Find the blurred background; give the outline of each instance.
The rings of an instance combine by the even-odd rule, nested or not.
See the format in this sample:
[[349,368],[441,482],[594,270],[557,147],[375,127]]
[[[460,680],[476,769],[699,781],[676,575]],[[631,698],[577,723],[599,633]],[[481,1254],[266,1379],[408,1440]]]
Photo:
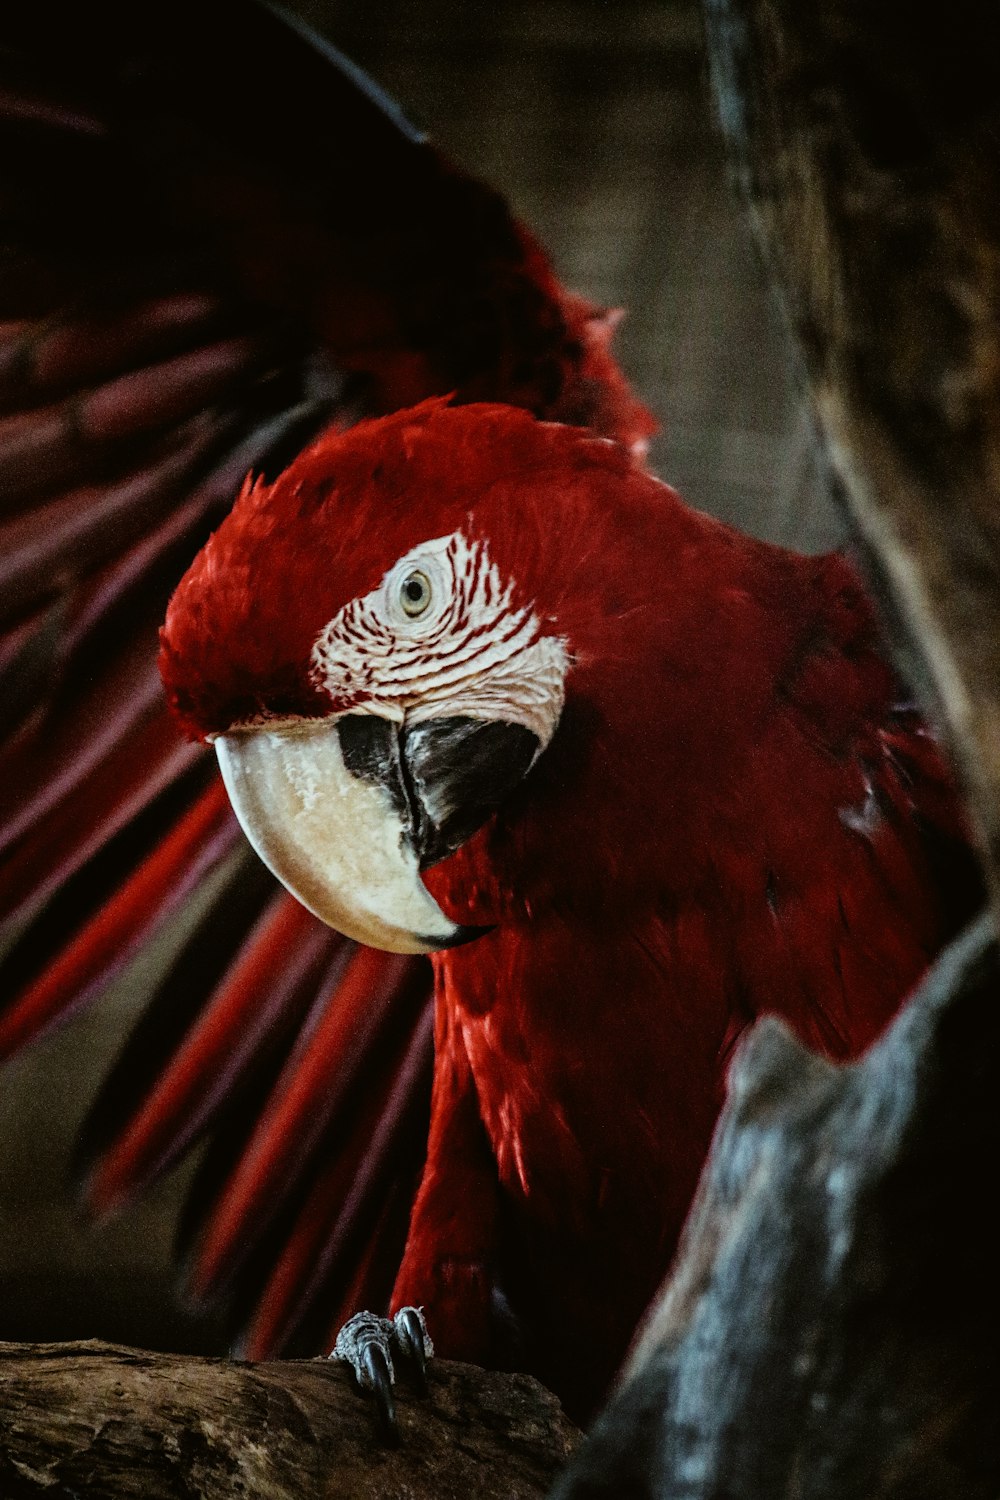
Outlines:
[[[525,0],[463,7],[454,0],[367,0],[366,5],[300,0],[299,14],[369,72],[454,160],[496,185],[548,248],[563,283],[600,303],[629,310],[616,342],[623,368],[661,423],[650,465],[692,504],[760,535],[810,551],[834,545],[840,533],[815,456],[788,343],[741,208],[731,190],[712,114],[698,5],[681,0]],[[99,1226],[86,1225],[76,1208],[67,1168],[75,1131],[156,976],[147,958],[84,1014],[4,1067],[0,1079],[0,1337],[12,1339],[99,1337],[176,1350],[224,1351],[223,1322],[182,1306],[175,1294],[170,1245],[190,1162],[127,1215]],[[197,913],[188,910],[157,945],[161,961],[182,939]]]

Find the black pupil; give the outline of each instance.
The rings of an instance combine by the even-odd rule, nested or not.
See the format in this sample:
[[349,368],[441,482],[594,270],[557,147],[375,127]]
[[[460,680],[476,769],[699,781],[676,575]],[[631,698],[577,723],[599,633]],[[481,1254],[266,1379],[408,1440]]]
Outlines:
[[406,581],[404,588],[406,596],[409,602],[413,603],[417,603],[421,601],[424,595],[424,585],[419,579],[411,579]]

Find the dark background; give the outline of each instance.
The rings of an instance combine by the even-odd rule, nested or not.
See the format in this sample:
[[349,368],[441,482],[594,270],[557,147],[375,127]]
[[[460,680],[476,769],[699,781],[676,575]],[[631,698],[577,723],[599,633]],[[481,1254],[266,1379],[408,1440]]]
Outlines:
[[[726,180],[720,143],[712,121],[698,7],[683,0],[573,0],[464,6],[444,0],[374,0],[358,5],[299,0],[300,13],[370,72],[454,159],[499,187],[548,248],[564,283],[596,300],[630,310],[616,343],[623,366],[663,426],[651,452],[652,467],[695,505],[771,539],[816,551],[839,535],[823,483],[813,468],[808,431],[784,334],[743,215]],[[181,1308],[172,1292],[169,1244],[187,1167],[119,1221],[85,1228],[66,1184],[68,1146],[95,1088],[143,1000],[151,975],[148,958],[84,1015],[0,1070],[0,1338],[102,1337],[167,1348],[222,1349],[218,1324]],[[169,931],[160,951],[179,939],[190,913]]]

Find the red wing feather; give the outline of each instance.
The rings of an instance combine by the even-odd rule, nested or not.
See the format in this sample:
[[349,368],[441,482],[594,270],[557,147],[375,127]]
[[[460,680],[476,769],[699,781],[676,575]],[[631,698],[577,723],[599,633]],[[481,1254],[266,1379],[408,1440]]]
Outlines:
[[7,1003],[0,1017],[0,1055],[10,1055],[72,1006],[77,1007],[108,984],[216,864],[232,849],[240,834],[221,783],[217,779],[178,821],[107,903],[101,906],[81,930],[33,981]]
[[204,751],[181,740],[165,708],[132,733],[127,742],[114,748],[72,794],[72,808],[57,802],[17,841],[0,869],[0,919],[14,924],[28,917],[171,784],[195,763]]
[[326,1326],[326,1344],[332,1348],[339,1322],[359,1307],[385,1308],[405,1239],[410,1203],[396,1201],[408,1191],[412,1196],[425,1153],[433,1046],[433,1013],[428,995],[414,1025],[379,1073],[372,1077],[356,1114],[339,1128],[335,1151],[330,1151],[300,1211],[294,1217],[283,1249],[261,1295],[255,1318],[245,1330],[240,1346],[246,1358],[263,1358],[266,1351],[315,1347],[317,1335]]
[[239,1265],[240,1258],[282,1209],[332,1124],[343,1113],[350,1098],[372,1093],[372,1082],[382,1074],[381,1058],[394,1044],[400,1030],[425,1008],[429,990],[429,971],[405,958],[354,946],[330,993],[321,994],[312,1016],[268,1100],[231,1177],[207,1221],[188,1276],[192,1295],[202,1299]]
[[160,1059],[160,1071],[136,1112],[95,1164],[87,1184],[87,1200],[96,1213],[104,1213],[127,1201],[167,1170],[205,1131],[275,1034],[300,1022],[308,999],[304,993],[337,940],[290,896],[277,894],[243,943],[232,964],[173,1053]]

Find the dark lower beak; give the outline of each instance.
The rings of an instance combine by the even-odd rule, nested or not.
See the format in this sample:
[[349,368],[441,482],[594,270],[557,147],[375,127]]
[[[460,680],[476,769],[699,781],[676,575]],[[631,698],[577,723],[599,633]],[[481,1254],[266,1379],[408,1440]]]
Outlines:
[[402,739],[403,766],[412,792],[415,843],[421,868],[429,867],[458,848],[496,812],[530,768],[539,750],[539,740],[529,729],[517,724],[456,717],[424,721],[405,730]]
[[382,784],[405,825],[405,836],[424,870],[456,850],[495,812],[528,771],[540,749],[537,737],[522,725],[460,716],[426,720],[398,731],[390,722],[366,715],[346,715],[337,725],[345,766],[353,775]]

